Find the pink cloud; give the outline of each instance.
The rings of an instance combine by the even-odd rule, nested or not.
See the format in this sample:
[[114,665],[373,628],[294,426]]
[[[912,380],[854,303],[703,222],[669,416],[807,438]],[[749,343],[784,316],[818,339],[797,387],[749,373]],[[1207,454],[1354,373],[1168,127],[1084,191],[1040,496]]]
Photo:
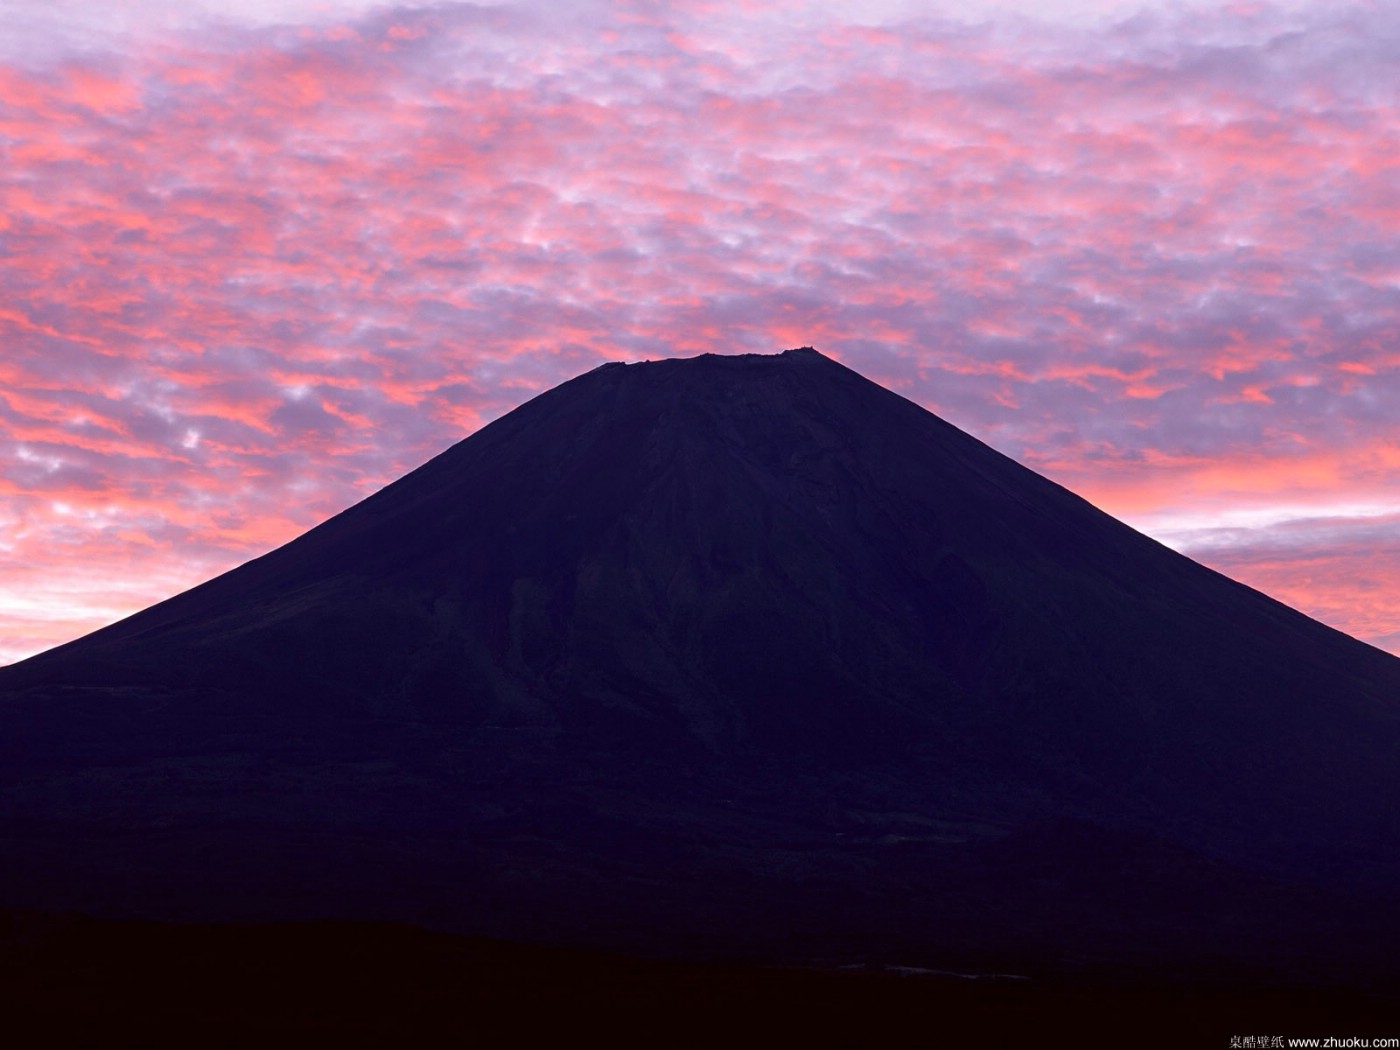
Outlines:
[[[289,538],[539,390],[603,360],[816,345],[1150,529],[1186,517],[1287,506],[1295,516],[1233,533],[1229,552],[1194,530],[1181,546],[1371,639],[1400,638],[1400,614],[1366,578],[1388,579],[1400,556],[1383,547],[1369,566],[1349,537],[1350,507],[1400,507],[1397,462],[1400,117],[1392,56],[1400,19],[1377,9],[1264,5],[1038,26],[1006,16],[845,20],[816,6],[614,4],[566,17],[526,5],[334,8],[276,23],[103,31],[75,49],[59,37],[0,63],[0,474],[0,636],[0,660],[19,656],[137,607]],[[1325,533],[1285,527],[1303,508],[1334,523]]]

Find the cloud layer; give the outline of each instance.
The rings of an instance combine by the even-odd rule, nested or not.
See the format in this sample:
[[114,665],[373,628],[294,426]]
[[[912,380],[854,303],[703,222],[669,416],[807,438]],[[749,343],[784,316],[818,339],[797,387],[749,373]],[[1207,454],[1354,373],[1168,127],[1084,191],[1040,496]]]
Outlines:
[[9,4],[14,31],[0,58],[0,660],[16,659],[132,611],[293,537],[538,391],[604,360],[817,346],[1162,539],[1349,632],[1400,652],[1400,110],[1400,16],[1383,7],[1255,3],[1163,7],[1081,2],[1037,23],[1003,8],[899,5],[781,3],[612,1],[583,6],[281,2],[222,19],[213,5],[113,6],[100,18],[70,4]]

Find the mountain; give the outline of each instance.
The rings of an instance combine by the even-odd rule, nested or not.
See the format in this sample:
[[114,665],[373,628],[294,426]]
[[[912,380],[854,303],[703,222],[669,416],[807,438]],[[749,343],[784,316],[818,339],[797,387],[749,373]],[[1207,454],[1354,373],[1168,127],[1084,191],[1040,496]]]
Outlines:
[[400,920],[461,932],[662,952],[831,961],[903,959],[962,968],[1131,968],[1343,979],[1388,961],[1397,923],[1386,908],[1400,879],[1400,662],[1166,549],[915,405],[806,347],[782,353],[605,365],[544,393],[295,541],[186,593],[0,673],[0,906],[181,919],[356,918]]

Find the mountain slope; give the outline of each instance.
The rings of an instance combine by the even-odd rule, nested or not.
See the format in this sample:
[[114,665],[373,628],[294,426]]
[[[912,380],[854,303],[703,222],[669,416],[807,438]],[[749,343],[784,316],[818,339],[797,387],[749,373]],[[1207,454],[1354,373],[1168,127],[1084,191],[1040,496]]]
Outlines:
[[[882,943],[916,914],[959,952],[980,941],[1026,952],[1062,909],[1101,904],[1113,920],[1085,918],[1070,938],[1109,959],[1132,930],[1153,929],[1189,956],[1223,915],[1245,916],[1256,940],[1319,886],[1332,887],[1306,940],[1359,923],[1345,894],[1384,892],[1400,879],[1400,822],[1386,803],[1400,787],[1400,662],[1162,547],[914,405],[808,348],[787,353],[606,365],[540,396],[286,547],[109,628],[0,672],[0,756],[9,775],[6,834],[21,862],[13,899],[79,906],[101,900],[85,870],[130,882],[112,905],[144,913],[185,893],[194,912],[303,914],[307,908],[432,921],[507,935],[555,936],[562,928],[673,930],[759,951],[824,917],[809,946]],[[1120,858],[1119,901],[1090,874],[1099,855]],[[1028,911],[1015,929],[1004,928],[1007,894]],[[240,886],[226,870],[232,856],[250,868]],[[362,873],[326,895],[345,869]]]

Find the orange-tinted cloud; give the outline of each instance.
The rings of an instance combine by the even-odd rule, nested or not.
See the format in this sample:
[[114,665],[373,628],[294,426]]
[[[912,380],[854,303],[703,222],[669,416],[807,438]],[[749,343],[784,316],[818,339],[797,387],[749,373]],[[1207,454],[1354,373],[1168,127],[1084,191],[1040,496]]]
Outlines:
[[0,67],[0,660],[16,658],[154,600],[295,535],[535,392],[603,360],[816,345],[1186,550],[1360,635],[1400,648],[1399,554],[1378,540],[1385,513],[1400,512],[1400,197],[1399,16],[1378,8],[1314,4],[1209,6],[1033,24],[998,6],[977,22],[914,3],[854,20],[837,5],[601,1],[581,6],[284,2],[262,21],[202,21],[178,5],[151,5],[149,23],[96,9],[76,22],[65,5],[20,4]]

